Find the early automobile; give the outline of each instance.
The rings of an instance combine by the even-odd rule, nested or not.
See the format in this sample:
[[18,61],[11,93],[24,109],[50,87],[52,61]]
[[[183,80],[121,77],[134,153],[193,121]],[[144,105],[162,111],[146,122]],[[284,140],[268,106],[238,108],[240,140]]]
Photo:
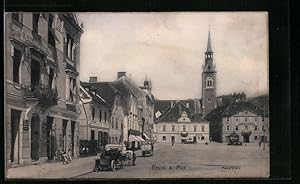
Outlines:
[[153,151],[152,146],[154,146],[150,143],[145,143],[141,145],[142,153],[143,156],[152,156],[153,155]]
[[109,144],[105,146],[104,150],[100,151],[99,156],[100,154],[100,159],[96,159],[95,162],[95,166],[94,171],[101,171],[105,169],[109,169],[113,171],[114,171],[121,168],[125,165],[135,165],[135,155],[132,150],[126,150],[124,146],[117,144]]
[[227,145],[242,145],[242,144],[239,140],[239,136],[235,133],[233,133],[228,136],[228,141]]
[[122,160],[122,156],[121,151],[119,147],[119,145],[106,145],[104,150],[99,153],[100,154],[100,158],[95,160],[95,166],[94,171],[101,171],[105,169],[110,169],[110,170],[114,171],[117,169],[123,168],[122,167],[123,165]]

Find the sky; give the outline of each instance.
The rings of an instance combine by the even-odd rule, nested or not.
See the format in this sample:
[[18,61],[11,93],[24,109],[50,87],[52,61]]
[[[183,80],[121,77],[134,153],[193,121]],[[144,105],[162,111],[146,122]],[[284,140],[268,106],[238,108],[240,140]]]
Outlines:
[[207,43],[209,28],[211,33],[211,41],[217,73],[217,96],[244,91],[247,96],[254,96],[268,93],[268,15],[264,12],[161,12],[135,13],[111,13],[107,12],[99,13],[78,13],[78,21],[84,24],[84,32],[81,37],[80,54],[80,81],[88,81],[90,76],[97,76],[99,81],[113,81],[117,79],[117,72],[124,71],[136,83],[141,86],[146,77],[152,81],[152,92],[157,99],[178,99],[201,98],[201,75]]

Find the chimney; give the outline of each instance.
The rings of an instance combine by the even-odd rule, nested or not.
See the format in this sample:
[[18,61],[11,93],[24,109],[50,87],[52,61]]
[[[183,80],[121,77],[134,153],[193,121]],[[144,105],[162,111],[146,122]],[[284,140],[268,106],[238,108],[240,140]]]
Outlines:
[[92,83],[96,83],[97,81],[97,76],[90,76],[89,82]]
[[126,72],[117,72],[117,79],[122,78],[120,77],[126,76]]

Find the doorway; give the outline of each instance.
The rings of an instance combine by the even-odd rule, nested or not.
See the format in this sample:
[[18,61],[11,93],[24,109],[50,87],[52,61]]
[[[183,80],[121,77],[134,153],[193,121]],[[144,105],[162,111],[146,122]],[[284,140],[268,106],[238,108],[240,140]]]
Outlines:
[[67,148],[67,137],[66,132],[67,134],[67,128],[68,120],[63,120],[62,129],[62,133],[63,147],[63,151],[66,152],[68,151],[66,150]]
[[193,142],[195,142],[196,144],[197,140],[197,136],[194,136],[193,138]]
[[11,110],[11,148],[10,157],[11,163],[15,163],[18,164],[19,160],[19,154],[18,150],[19,146],[19,127],[20,121],[21,111],[16,110],[12,109]]
[[40,119],[38,115],[33,115],[31,119],[31,156],[32,160],[39,160],[40,144],[39,145],[40,139]]
[[171,136],[171,141],[174,142],[175,142],[175,136]]
[[74,156],[74,151],[75,145],[74,147],[75,141],[75,128],[76,122],[75,121],[71,121],[71,153],[73,158]]
[[48,160],[52,160],[54,155],[57,148],[56,147],[56,142],[54,134],[52,129],[53,121],[54,118],[52,117],[47,116],[47,154]]
[[244,143],[249,143],[249,135],[244,135],[244,137],[243,135]]

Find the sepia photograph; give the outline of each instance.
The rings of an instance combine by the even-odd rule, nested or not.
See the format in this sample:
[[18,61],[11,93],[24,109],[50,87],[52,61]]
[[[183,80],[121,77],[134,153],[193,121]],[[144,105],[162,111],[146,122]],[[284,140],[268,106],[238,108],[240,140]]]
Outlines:
[[92,179],[97,180],[191,178],[268,178],[270,174],[270,151],[269,90],[269,46],[268,13],[263,11],[231,12],[190,12],[5,12],[4,18],[4,111],[5,175],[7,179]]

